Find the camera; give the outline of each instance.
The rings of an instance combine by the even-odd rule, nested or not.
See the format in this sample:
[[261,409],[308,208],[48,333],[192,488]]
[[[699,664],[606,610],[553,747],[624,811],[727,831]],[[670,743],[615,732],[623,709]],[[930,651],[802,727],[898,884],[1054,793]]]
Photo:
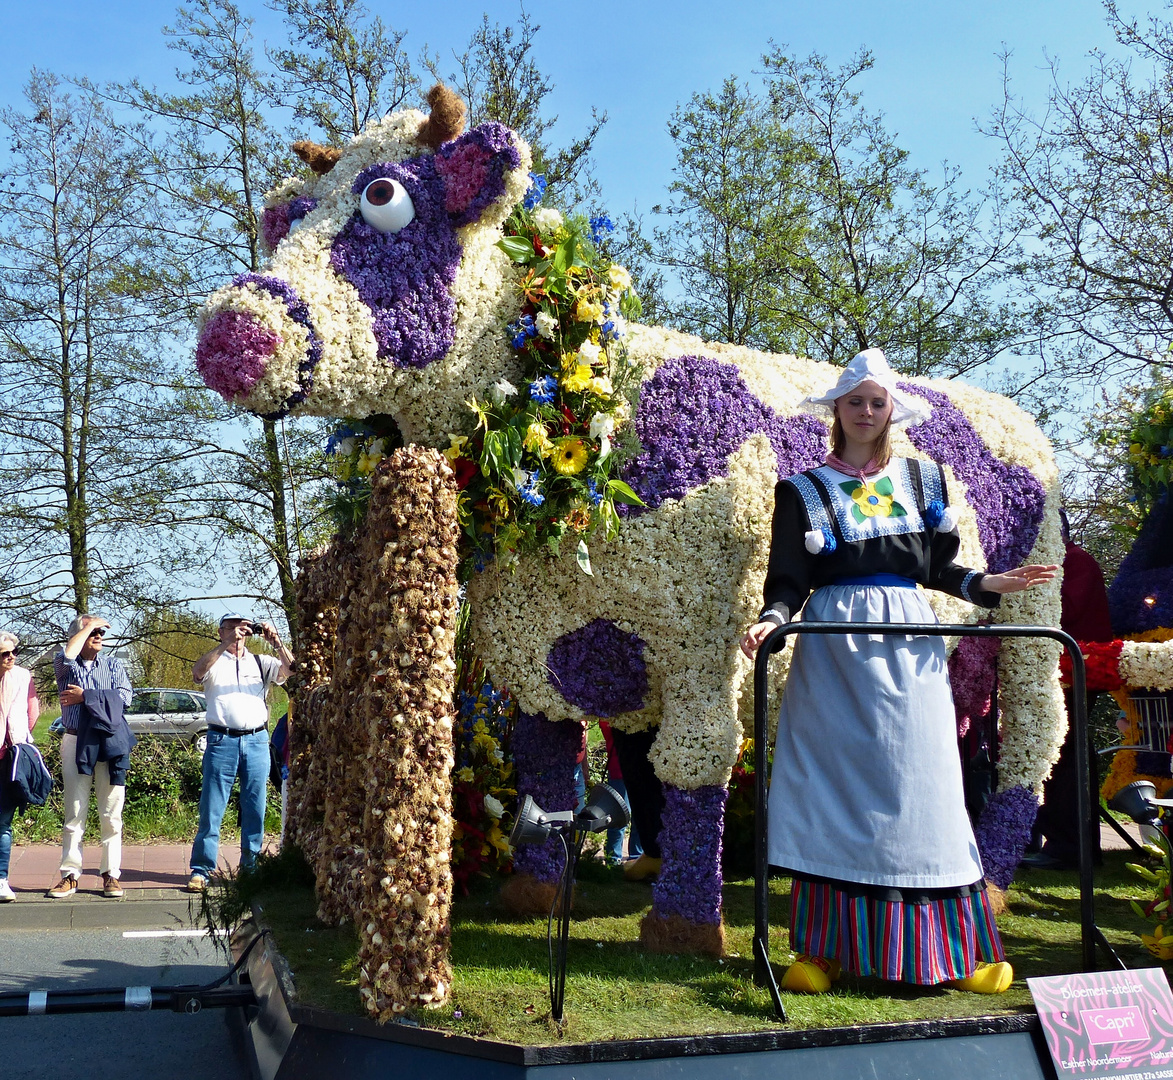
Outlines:
[[264,630],[264,624],[256,621],[251,621],[248,625],[252,633],[257,636],[263,636]]

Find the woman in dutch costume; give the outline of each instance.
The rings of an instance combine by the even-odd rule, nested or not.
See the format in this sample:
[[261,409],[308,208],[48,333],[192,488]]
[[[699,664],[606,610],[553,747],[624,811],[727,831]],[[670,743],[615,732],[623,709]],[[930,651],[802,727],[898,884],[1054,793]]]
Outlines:
[[[844,970],[885,979],[990,993],[1005,991],[1013,979],[991,911],[974,834],[966,812],[944,642],[937,636],[906,637],[857,635],[799,635],[782,701],[768,806],[770,863],[792,874],[791,946],[799,955],[781,983],[791,991],[823,992]],[[769,633],[799,611],[813,621],[937,622],[921,585],[991,609],[1003,595],[1052,580],[1056,566],[1027,566],[1002,574],[987,574],[955,564],[960,542],[943,472],[935,462],[890,457],[889,426],[925,418],[928,404],[903,392],[879,348],[856,355],[831,391],[808,402],[832,410],[832,449],[824,465],[778,483],[763,613],[741,640],[751,658]]]

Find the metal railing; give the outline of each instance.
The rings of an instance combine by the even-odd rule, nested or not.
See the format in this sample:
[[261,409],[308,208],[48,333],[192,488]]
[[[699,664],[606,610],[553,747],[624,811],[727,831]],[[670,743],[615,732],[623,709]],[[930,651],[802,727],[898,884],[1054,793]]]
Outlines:
[[755,852],[755,930],[753,944],[756,982],[768,988],[779,1020],[787,1020],[769,957],[767,810],[768,775],[767,768],[769,702],[768,697],[768,662],[773,653],[784,646],[790,634],[860,634],[892,636],[1044,637],[1057,641],[1067,649],[1072,665],[1070,722],[1075,726],[1082,965],[1084,970],[1095,970],[1097,944],[1104,950],[1115,968],[1125,967],[1094,921],[1092,829],[1098,819],[1092,816],[1087,728],[1085,661],[1076,640],[1060,629],[1036,626],[929,624],[854,622],[818,622],[801,620],[778,627],[763,641],[756,656],[754,678]]

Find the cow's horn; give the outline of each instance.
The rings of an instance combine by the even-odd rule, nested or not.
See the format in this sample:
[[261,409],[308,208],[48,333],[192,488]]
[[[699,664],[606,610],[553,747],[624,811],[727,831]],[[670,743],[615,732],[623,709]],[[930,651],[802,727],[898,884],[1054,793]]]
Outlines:
[[430,116],[421,127],[416,138],[419,143],[436,150],[441,144],[457,137],[464,129],[466,110],[465,104],[458,94],[441,83],[436,83],[428,93],[426,99],[431,109]]
[[326,146],[307,140],[301,140],[292,144],[292,151],[318,175],[323,175],[329,172],[341,157],[342,151],[337,148]]

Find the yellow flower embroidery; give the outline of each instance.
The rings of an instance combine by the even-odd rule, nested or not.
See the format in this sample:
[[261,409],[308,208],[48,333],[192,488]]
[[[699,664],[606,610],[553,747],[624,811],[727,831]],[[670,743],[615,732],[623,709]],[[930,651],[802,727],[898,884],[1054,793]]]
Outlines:
[[852,515],[858,524],[864,522],[867,518],[880,517],[902,517],[907,515],[902,505],[894,499],[892,482],[887,476],[878,478],[874,483],[866,481],[852,481],[841,483],[840,488],[853,499]]

